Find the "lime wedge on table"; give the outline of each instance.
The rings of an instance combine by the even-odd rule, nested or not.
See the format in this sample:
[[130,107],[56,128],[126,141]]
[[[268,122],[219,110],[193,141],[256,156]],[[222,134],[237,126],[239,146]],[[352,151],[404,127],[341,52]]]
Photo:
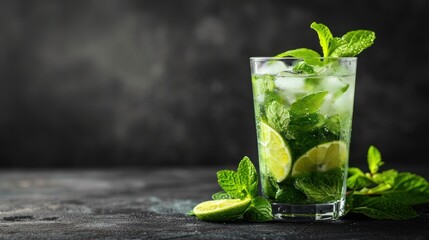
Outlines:
[[261,121],[260,124],[260,131],[259,142],[262,160],[268,168],[270,172],[277,182],[282,182],[288,175],[291,169],[292,159],[290,151],[288,147],[279,133],[278,133],[268,125]]
[[347,157],[347,151],[346,144],[340,141],[334,141],[322,144],[321,144],[313,148],[308,151],[297,160],[294,165],[292,171],[292,177],[303,173],[314,172],[325,172],[334,168],[341,167],[344,163]]
[[211,221],[215,222],[226,221],[234,220],[235,219],[245,212],[245,211],[250,204],[251,200],[247,199],[239,200],[241,199],[223,199],[219,200],[212,200],[203,202],[194,207],[193,211],[196,216],[200,219],[206,221]]

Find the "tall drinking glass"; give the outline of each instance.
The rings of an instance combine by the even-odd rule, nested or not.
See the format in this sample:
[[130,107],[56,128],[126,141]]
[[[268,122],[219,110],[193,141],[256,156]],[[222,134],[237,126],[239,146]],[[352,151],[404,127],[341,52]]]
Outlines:
[[251,57],[250,59],[258,148],[260,176],[263,196],[271,201],[274,218],[280,220],[320,220],[337,219],[344,215],[349,148],[351,136],[357,57],[300,59],[289,58]]

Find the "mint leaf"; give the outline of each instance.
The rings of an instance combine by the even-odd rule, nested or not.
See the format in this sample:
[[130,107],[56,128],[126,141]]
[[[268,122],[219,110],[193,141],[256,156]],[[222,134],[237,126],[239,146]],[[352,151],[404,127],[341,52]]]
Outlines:
[[400,203],[396,201],[379,196],[376,197],[356,195],[353,198],[353,208],[349,211],[356,213],[360,213],[372,218],[377,219],[381,219],[404,220],[413,218],[418,216],[414,209],[409,206],[405,204]]
[[307,200],[307,196],[300,190],[298,189],[292,184],[293,185],[285,186],[283,187],[278,190],[275,197],[275,200],[278,202],[299,203],[298,204],[303,202]]
[[403,172],[398,174],[395,178],[394,185],[394,189],[397,190],[410,190],[421,189],[425,189],[429,184],[424,178],[415,174],[407,172]]
[[242,199],[243,199],[247,196],[247,192],[245,188],[243,186],[240,180],[240,178],[237,172],[230,170],[222,170],[218,172],[217,173],[218,182],[221,188],[229,195],[233,198]]
[[319,53],[313,50],[305,48],[298,48],[300,49],[289,50],[285,52],[279,54],[274,57],[277,58],[288,57],[303,58],[319,58],[321,57]]
[[322,63],[320,59],[321,57],[319,53],[313,50],[305,48],[298,48],[300,49],[289,50],[280,54],[276,55],[275,58],[290,57],[299,58],[304,59],[305,62],[310,65],[322,65]]
[[377,173],[372,176],[372,179],[374,182],[379,184],[382,183],[388,184],[392,186],[395,184],[395,180],[398,175],[398,173],[396,170],[392,169],[389,170],[385,171],[384,171],[381,173]]
[[212,199],[215,200],[227,199],[231,199],[232,197],[227,193],[223,191],[222,192],[218,192],[212,195]]
[[341,38],[335,37],[334,37],[330,39],[329,50],[330,57],[341,57],[344,51],[345,53],[347,46],[347,41]]
[[302,132],[307,132],[319,129],[323,125],[324,121],[324,116],[318,113],[319,110],[328,92],[324,91],[308,95],[301,98],[294,102],[291,106],[290,110],[291,120],[289,124],[288,131],[289,129],[288,136],[292,138],[297,135],[302,135]]
[[381,159],[381,154],[377,148],[371,145],[369,148],[367,155],[368,166],[371,174],[375,174],[378,172],[380,165],[381,167],[384,163]]
[[333,133],[336,134],[340,134],[341,130],[341,126],[340,115],[338,114],[337,114],[329,116],[325,121],[325,124],[328,129]]
[[321,58],[320,54],[313,50],[305,48],[300,48],[298,49],[290,50],[282,53],[275,56],[275,58],[289,57],[300,58],[304,60],[303,62],[299,62],[294,66],[293,71],[298,73],[302,72],[306,73],[311,74],[315,73],[313,65],[318,66],[324,65],[323,64],[323,63],[320,58]]
[[258,194],[258,179],[256,170],[253,164],[247,156],[245,156],[240,162],[237,171],[240,181],[241,187],[245,189],[247,193],[248,196],[252,197],[256,197]]
[[413,205],[427,203],[429,203],[429,183],[422,177],[408,172],[398,173],[395,179],[392,190],[383,193],[383,197],[395,200],[404,204]]
[[290,112],[291,115],[302,115],[317,112],[322,104],[326,95],[328,94],[328,91],[322,91],[324,92],[320,92],[308,95],[300,99],[299,99],[291,105]]
[[284,105],[281,104],[276,101],[272,101],[269,105],[266,111],[266,117],[269,125],[271,126],[278,131],[282,131],[287,128],[288,125],[290,120],[290,116],[289,112]]
[[254,198],[253,198],[250,205],[244,214],[244,219],[249,221],[256,222],[264,222],[269,221],[273,219],[271,203],[266,199],[262,197],[256,197]]
[[365,175],[363,171],[358,168],[354,167],[349,167],[348,170],[348,175],[349,177],[353,176],[358,175],[360,176]]
[[276,202],[299,203],[297,204],[307,201],[307,196],[300,190],[295,186],[295,178],[288,178],[283,181],[281,185],[277,184],[275,180],[270,177],[269,176],[269,180],[273,182],[272,184],[276,187],[277,191],[275,192],[275,196],[270,199],[275,199]]
[[[298,135],[302,135],[302,132],[317,131],[323,124],[324,116],[318,113],[319,110],[328,92],[324,91],[308,95],[304,97],[299,99],[292,104],[290,110],[291,120],[289,124],[288,130],[289,130],[288,134],[289,138],[293,138]],[[300,141],[301,143],[305,141]]]
[[365,30],[353,30],[355,31],[350,31],[343,35],[341,39],[348,43],[345,45],[341,45],[345,47],[340,48],[336,48],[340,50],[334,53],[339,57],[352,57],[357,55],[367,48],[371,46],[374,42],[375,38],[375,34],[373,31]]
[[333,36],[330,30],[326,25],[319,23],[314,22],[309,26],[317,32],[319,39],[320,44],[322,48],[323,53],[323,57],[328,57],[329,55],[329,44],[332,37],[333,39]]
[[306,132],[314,130],[321,127],[323,124],[324,116],[318,113],[307,113],[309,114],[301,115],[294,115],[294,116],[291,123],[290,124],[289,131],[292,132],[296,133],[299,131],[303,132],[302,131]]
[[305,62],[299,62],[294,66],[293,71],[297,73],[304,73],[311,74],[315,73],[314,67],[310,65]]
[[400,202],[404,204],[411,205],[425,204],[429,203],[429,188],[427,187],[423,190],[399,191],[395,190],[388,192],[383,193],[383,197],[394,200]]
[[337,200],[341,197],[343,178],[342,169],[336,169],[328,172],[320,173],[319,172],[311,173],[305,176],[297,178],[295,181],[295,186],[306,194],[310,201],[319,202],[327,202]]
[[351,189],[358,190],[365,188],[367,188],[375,185],[375,184],[371,179],[364,175],[356,175],[349,177],[347,180],[347,187]]
[[254,89],[253,88],[255,97],[256,96],[265,94],[273,91],[275,85],[274,84],[274,77],[270,75],[266,74],[259,76],[252,76],[252,78]]

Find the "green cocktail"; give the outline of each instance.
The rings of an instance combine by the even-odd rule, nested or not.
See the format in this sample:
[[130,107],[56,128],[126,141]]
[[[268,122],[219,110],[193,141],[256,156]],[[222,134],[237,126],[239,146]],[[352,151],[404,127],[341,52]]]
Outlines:
[[[344,214],[349,147],[351,132],[357,58],[352,57],[330,58],[312,58],[302,59],[290,58],[251,58],[252,83],[253,89],[256,124],[258,140],[259,166],[263,195],[272,202],[274,216],[278,218],[292,217],[306,219],[336,219]],[[303,71],[303,67],[311,67],[311,71]]]
[[250,57],[258,146],[260,174],[263,194],[271,202],[273,216],[277,219],[295,219],[314,220],[337,219],[344,215],[349,149],[351,134],[357,58],[355,56],[373,44],[375,37],[375,32],[367,30],[358,30],[350,31],[340,37],[334,37],[329,28],[323,24],[314,22],[309,26],[317,32],[323,55],[313,50],[305,48],[290,50],[273,57]]

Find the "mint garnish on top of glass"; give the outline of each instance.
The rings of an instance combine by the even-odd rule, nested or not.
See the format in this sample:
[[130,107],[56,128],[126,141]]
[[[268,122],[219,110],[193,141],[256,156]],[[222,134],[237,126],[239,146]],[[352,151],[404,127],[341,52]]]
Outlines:
[[303,59],[305,61],[295,66],[294,71],[299,72],[303,72],[309,74],[313,74],[319,72],[316,70],[325,67],[331,62],[328,58],[350,57],[354,57],[372,45],[376,37],[374,32],[369,30],[356,30],[350,31],[339,37],[335,37],[327,26],[321,23],[314,22],[309,26],[317,32],[317,33],[322,51],[322,55],[314,50],[306,48],[300,48],[286,51],[275,56],[275,58],[291,57]]
[[[341,37],[334,37],[330,30],[326,25],[319,23],[314,22],[309,26],[316,31],[318,35],[323,54],[323,56],[316,51],[306,48],[300,48],[286,51],[275,56],[279,58],[283,57],[308,58],[333,57],[352,57],[356,56],[364,50],[369,47],[374,43],[375,37],[375,32],[368,30],[356,30],[350,31],[345,34]],[[322,63],[314,60],[307,63],[312,63],[317,65]]]

